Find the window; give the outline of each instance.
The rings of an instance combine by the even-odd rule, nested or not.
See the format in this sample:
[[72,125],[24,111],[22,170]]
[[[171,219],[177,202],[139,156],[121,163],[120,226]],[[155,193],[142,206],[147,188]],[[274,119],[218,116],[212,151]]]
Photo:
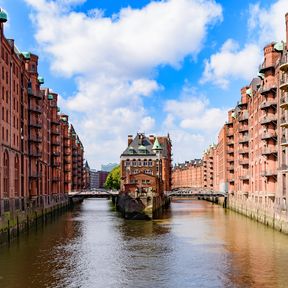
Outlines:
[[18,197],[19,197],[19,171],[20,173],[19,164],[19,158],[17,154],[15,157],[15,179],[14,177],[15,185],[15,196]]
[[4,198],[9,198],[9,166],[9,156],[7,151],[4,152],[3,163],[3,168],[4,176],[3,174],[4,185],[4,189],[3,194]]

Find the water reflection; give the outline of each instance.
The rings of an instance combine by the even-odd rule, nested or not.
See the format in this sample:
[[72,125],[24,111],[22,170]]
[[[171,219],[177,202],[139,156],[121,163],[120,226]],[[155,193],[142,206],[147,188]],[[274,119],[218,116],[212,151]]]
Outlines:
[[172,204],[171,210],[166,211],[162,218],[156,221],[126,221],[120,218],[107,200],[87,200],[75,211],[66,213],[43,227],[38,225],[38,230],[30,231],[29,235],[22,235],[20,240],[9,247],[1,247],[0,252],[0,287],[30,287],[78,287],[114,287],[140,287],[180,287],[287,287],[288,277],[286,272],[288,236],[282,234],[230,211],[225,211],[221,207],[202,201],[177,201]]

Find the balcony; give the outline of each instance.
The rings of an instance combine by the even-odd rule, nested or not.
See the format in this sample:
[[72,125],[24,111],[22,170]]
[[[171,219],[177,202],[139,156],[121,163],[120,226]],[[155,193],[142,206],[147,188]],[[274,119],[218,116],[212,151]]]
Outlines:
[[286,147],[288,147],[288,139],[285,137],[284,136],[281,140],[281,146]]
[[230,183],[234,183],[235,182],[234,178],[229,178],[228,181]]
[[239,165],[246,166],[244,165],[249,165],[249,159],[242,159],[240,160],[239,161]]
[[60,167],[61,165],[61,163],[57,161],[58,162],[54,162],[52,163],[52,167]]
[[31,88],[29,88],[27,89],[28,95],[38,99],[42,99],[42,93],[40,91],[36,91]]
[[30,105],[29,110],[29,111],[39,114],[43,113],[42,112],[42,108],[40,106],[36,105]]
[[263,86],[259,89],[259,93],[262,95],[266,95],[270,93],[271,93],[275,94],[277,90],[277,86],[274,84],[272,85],[267,85]]
[[29,124],[31,127],[40,129],[42,127],[42,123],[39,123],[41,122],[37,119],[33,118],[31,118],[29,122]]
[[284,118],[282,118],[280,122],[280,126],[283,128],[288,128],[288,119]]
[[228,171],[234,171],[234,165],[230,165],[228,168]]
[[275,155],[275,156],[277,155],[277,151],[276,147],[274,148],[264,148],[262,151],[262,155]]
[[60,157],[61,153],[59,152],[53,152],[51,153],[52,157]]
[[233,156],[229,156],[227,160],[229,161],[227,162],[234,162],[234,156],[232,157]]
[[239,150],[239,154],[248,154],[249,152],[249,148],[240,148]]
[[271,69],[275,69],[275,65],[272,63],[267,63],[265,62],[261,65],[259,65],[259,73],[263,73],[268,70]]
[[260,109],[264,110],[269,108],[271,107],[276,109],[277,107],[277,101],[275,100],[266,100],[268,101],[263,101],[260,106]]
[[60,146],[61,144],[60,140],[53,140],[51,143],[52,146]]
[[248,111],[247,111],[243,112],[243,113],[239,115],[238,120],[240,122],[245,121],[249,119],[249,115]]
[[51,124],[59,126],[60,124],[60,120],[56,119],[51,119]]
[[288,92],[288,77],[287,75],[283,75],[281,79],[280,80],[280,84],[279,88],[284,91],[287,92]]
[[250,178],[249,174],[247,174],[239,176],[239,179],[243,181],[246,181],[250,179]]
[[248,125],[243,125],[239,127],[238,131],[241,132],[247,132],[249,128],[248,129]]
[[264,125],[272,123],[277,123],[277,116],[275,115],[271,115],[269,116],[264,116],[260,121],[261,124]]
[[42,155],[42,153],[40,151],[36,150],[37,151],[31,150],[30,151],[29,155],[32,157],[41,157]]
[[36,179],[41,177],[43,176],[39,173],[35,172],[36,173],[32,172],[29,176],[31,178],[32,178]]
[[234,154],[234,149],[232,148],[233,149],[229,148],[227,150],[228,155],[229,154]]
[[228,139],[227,142],[228,147],[229,146],[234,145],[234,139]]
[[244,143],[249,142],[249,136],[243,136],[245,137],[241,137],[239,140],[239,143]]
[[280,107],[283,109],[288,109],[288,97],[282,96],[280,99]]
[[52,126],[51,133],[53,135],[60,135],[60,129],[57,128],[59,127]]
[[233,136],[234,135],[234,131],[231,127],[230,129],[227,129],[227,134],[228,138],[229,136]]
[[260,175],[263,177],[270,177],[277,176],[277,172],[275,168],[275,170],[273,169],[269,170],[266,170],[261,172]]
[[280,166],[279,169],[280,170],[283,172],[288,173],[288,165],[286,164],[284,164]]
[[280,65],[279,69],[282,71],[287,73],[288,71],[288,55],[287,53],[283,55],[280,61]]
[[38,136],[30,136],[29,140],[30,142],[41,143],[42,141],[42,137]]
[[261,136],[261,139],[264,140],[274,139],[275,140],[277,139],[277,135],[276,131],[272,131],[274,130],[270,131],[264,131]]

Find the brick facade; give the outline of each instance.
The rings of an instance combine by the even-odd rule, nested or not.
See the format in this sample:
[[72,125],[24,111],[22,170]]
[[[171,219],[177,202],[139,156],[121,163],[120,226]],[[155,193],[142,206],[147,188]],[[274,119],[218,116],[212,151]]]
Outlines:
[[[20,52],[14,44],[14,40],[6,39],[4,35],[4,23],[0,22],[0,54],[0,165],[0,216],[7,212],[24,211],[31,208],[48,207],[67,200],[67,193],[72,190],[81,190],[83,186],[83,157],[84,149],[73,127],[68,123],[68,116],[60,113],[58,106],[58,95],[47,88],[43,89],[44,79],[38,75],[38,57],[32,53]],[[74,146],[76,147],[77,163],[77,169],[72,166]],[[72,176],[77,170],[77,182]]]

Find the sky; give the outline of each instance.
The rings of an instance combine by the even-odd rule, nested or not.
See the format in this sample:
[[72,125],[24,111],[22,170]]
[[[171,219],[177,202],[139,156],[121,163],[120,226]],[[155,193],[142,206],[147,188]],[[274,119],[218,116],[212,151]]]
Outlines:
[[263,47],[271,41],[285,41],[285,14],[288,10],[288,0],[231,1],[193,0],[166,0],[160,1],[132,0],[0,0],[0,6],[7,11],[9,19],[5,27],[6,38],[14,38],[19,51],[31,51],[39,56],[39,74],[45,78],[45,86],[60,94],[60,107],[62,112],[68,114],[85,147],[85,157],[92,168],[99,169],[101,164],[119,161],[120,154],[124,151],[127,145],[127,135],[142,132],[147,134],[164,135],[169,134],[173,144],[173,158],[175,163],[201,157],[204,150],[212,143],[217,142],[218,133],[227,119],[227,111],[234,107],[240,96],[241,87],[248,85],[257,74],[259,65],[263,62]]

